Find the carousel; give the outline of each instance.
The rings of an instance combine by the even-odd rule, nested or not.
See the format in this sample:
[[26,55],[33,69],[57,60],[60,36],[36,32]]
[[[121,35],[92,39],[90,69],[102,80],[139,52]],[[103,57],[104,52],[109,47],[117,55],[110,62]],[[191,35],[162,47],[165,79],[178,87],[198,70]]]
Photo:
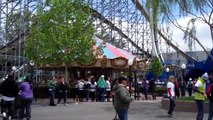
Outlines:
[[97,58],[91,62],[86,64],[82,63],[78,60],[75,64],[69,65],[64,64],[58,65],[48,65],[50,64],[42,65],[37,65],[36,68],[42,70],[46,70],[51,71],[51,75],[48,76],[57,76],[55,77],[62,75],[69,81],[84,79],[92,75],[93,76],[97,79],[102,75],[104,75],[113,79],[124,73],[128,72],[131,68],[132,71],[143,71],[147,68],[147,64],[146,63],[147,59],[142,58],[140,59],[133,55],[127,51],[116,47],[106,42],[105,42],[97,37],[95,37],[96,43],[97,44],[93,46],[94,50],[96,50],[98,46],[102,45],[103,46],[103,53],[97,56]]

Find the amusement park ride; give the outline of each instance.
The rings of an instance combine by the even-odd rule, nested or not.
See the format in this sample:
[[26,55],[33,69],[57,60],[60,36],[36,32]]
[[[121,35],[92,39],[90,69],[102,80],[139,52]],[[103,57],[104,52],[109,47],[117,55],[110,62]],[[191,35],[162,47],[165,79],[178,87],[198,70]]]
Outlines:
[[[145,8],[143,1],[133,0],[87,0],[91,7],[93,19],[97,34],[103,32],[110,37],[127,43],[126,47],[120,49],[124,49],[141,58],[152,58],[153,54],[152,53],[153,46],[152,35],[150,27],[150,17],[147,12],[144,17],[143,13]],[[28,18],[32,14],[36,14],[39,5],[43,5],[44,1],[42,0],[0,0],[0,66],[1,76],[5,75],[9,71],[12,66],[16,66],[19,68],[24,65],[30,61],[29,59],[25,57],[25,52],[24,52],[26,37],[29,31],[27,27],[30,23]],[[159,29],[158,30],[158,34],[160,38],[158,41],[155,41],[155,48],[159,56],[162,57],[161,54],[169,47],[173,49],[181,56],[187,60],[192,62],[196,62],[197,60],[180,49],[177,46],[168,36]],[[163,60],[163,58],[160,59]]]

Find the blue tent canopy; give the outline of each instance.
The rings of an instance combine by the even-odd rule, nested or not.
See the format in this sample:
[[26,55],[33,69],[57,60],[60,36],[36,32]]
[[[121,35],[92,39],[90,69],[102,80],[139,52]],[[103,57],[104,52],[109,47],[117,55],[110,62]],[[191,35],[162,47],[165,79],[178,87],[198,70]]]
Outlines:
[[[209,55],[208,57],[204,64],[204,71],[207,72],[213,71],[213,61]],[[213,49],[212,49],[210,54],[213,56]]]

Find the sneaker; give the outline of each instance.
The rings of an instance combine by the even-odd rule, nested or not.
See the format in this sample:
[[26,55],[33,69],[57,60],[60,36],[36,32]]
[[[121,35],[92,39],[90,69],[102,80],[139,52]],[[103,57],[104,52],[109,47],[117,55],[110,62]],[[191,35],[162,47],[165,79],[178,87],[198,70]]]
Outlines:
[[60,106],[58,103],[57,106]]
[[5,112],[2,113],[3,120],[7,120],[7,116]]
[[51,104],[48,106],[56,106],[56,104]]
[[64,106],[68,106],[69,105],[65,103]]
[[168,114],[168,117],[173,117],[173,114]]

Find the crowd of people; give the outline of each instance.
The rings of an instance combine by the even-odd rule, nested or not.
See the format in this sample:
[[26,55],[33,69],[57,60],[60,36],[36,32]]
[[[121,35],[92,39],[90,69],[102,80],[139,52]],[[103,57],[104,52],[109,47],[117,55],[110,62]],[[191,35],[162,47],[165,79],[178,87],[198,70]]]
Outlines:
[[[86,79],[78,80],[75,86],[76,91],[74,100],[77,102],[86,102],[90,101],[103,102],[107,101],[108,102],[112,101],[116,112],[116,116],[118,116],[120,120],[128,120],[128,109],[131,102],[136,99],[135,96],[131,96],[129,88],[130,82],[125,76],[121,76],[117,79],[112,80],[108,77],[101,75],[96,81],[94,76],[90,76]],[[205,73],[202,76],[196,79],[189,78],[187,82],[171,75],[168,79],[167,85],[167,95],[170,100],[168,112],[168,116],[172,118],[176,103],[176,98],[182,96],[186,96],[185,90],[189,91],[188,92],[188,96],[192,96],[193,92],[195,97],[194,97],[197,108],[197,120],[203,120],[204,112],[204,105],[206,97],[209,98],[209,113],[208,120],[211,120],[213,116],[213,82],[212,77]],[[21,120],[25,118],[29,120],[31,119],[31,106],[33,99],[33,91],[32,80],[27,76],[24,80],[24,82],[19,83],[15,81],[14,77],[11,73],[0,85],[1,103],[1,112],[3,116],[3,119],[12,119],[12,117],[17,117]],[[68,85],[64,77],[60,76],[57,79],[54,77],[47,82],[49,94],[49,106],[60,106],[61,99],[63,99],[63,103],[66,107],[67,103]],[[155,89],[156,83],[154,79],[148,81],[144,78],[137,80],[138,82],[133,84],[137,84],[135,90],[143,93],[146,101],[148,99],[148,91],[152,95],[152,99],[155,100],[156,98],[155,93]],[[56,86],[57,88],[58,96],[57,105],[55,102]],[[211,84],[206,87],[207,80],[211,80]]]
[[[75,95],[74,100],[74,101],[79,102],[86,102],[90,101],[95,102],[108,102],[112,101],[112,91],[113,85],[117,82],[114,82],[118,79],[113,79],[113,80],[109,77],[104,77],[106,76],[102,75],[96,80],[94,76],[89,76],[89,77],[85,79],[81,79],[77,81],[74,89],[76,89],[70,94]],[[138,80],[137,85],[132,85],[132,87],[138,86],[134,89],[137,91],[136,94],[137,97],[141,97],[141,99],[148,100],[148,94],[149,92],[152,96],[153,101],[154,100],[156,99],[155,92],[155,81],[154,79],[150,80],[149,81],[142,78]],[[60,96],[59,97],[58,102],[59,100],[58,105],[60,102],[60,97],[63,97],[66,102],[67,93],[67,83],[64,84],[59,84],[61,83],[61,79],[60,77],[57,81],[54,77],[53,79],[48,80],[47,85],[48,83],[49,89],[50,101],[49,105],[52,106],[56,106],[56,105],[53,100],[57,91],[61,91],[63,94]],[[56,85],[60,89],[56,91],[56,87]],[[127,86],[127,89],[129,89],[129,83]],[[64,90],[60,90],[62,88],[64,88]],[[141,93],[142,93],[144,97],[142,97]],[[59,85],[60,85],[62,86],[60,88]],[[67,103],[65,102],[64,102],[65,105]],[[66,91],[65,89],[66,87]]]
[[31,106],[33,99],[33,92],[32,81],[28,78],[30,77],[26,77],[22,83],[17,83],[15,80],[13,75],[11,74],[1,83],[0,88],[0,94],[2,95],[1,100],[1,111],[3,118],[3,120],[10,120],[14,117],[18,117],[20,120],[24,120],[22,119],[25,118],[28,120],[32,119],[31,118]]
[[[204,73],[201,77],[199,77],[196,79],[192,80],[192,78],[188,78],[190,79],[187,81],[186,87],[184,81],[181,80],[179,84],[178,83],[178,79],[171,75],[168,80],[167,87],[167,96],[169,97],[170,101],[168,112],[168,116],[171,117],[173,117],[173,112],[175,108],[176,104],[176,98],[180,97],[179,90],[181,91],[181,96],[185,96],[185,87],[187,88],[189,97],[192,96],[193,91],[194,93],[194,99],[197,106],[197,113],[196,120],[203,120],[204,115],[205,99],[208,98],[209,100],[209,113],[208,120],[212,120],[213,114],[213,80],[211,74],[209,77],[208,73]],[[207,86],[206,84],[209,80],[211,84]],[[184,90],[180,90],[182,86],[184,88]]]

